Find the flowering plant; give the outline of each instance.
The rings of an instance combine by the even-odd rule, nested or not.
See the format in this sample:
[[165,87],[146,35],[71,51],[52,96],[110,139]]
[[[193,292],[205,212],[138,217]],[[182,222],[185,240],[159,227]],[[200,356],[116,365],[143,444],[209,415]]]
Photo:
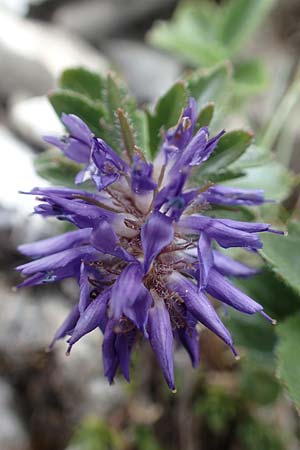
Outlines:
[[[67,158],[81,166],[75,177],[76,186],[85,183],[86,189],[64,187],[34,188],[30,193],[38,196],[41,202],[35,209],[36,214],[69,222],[77,229],[52,238],[18,247],[22,253],[36,259],[17,268],[26,278],[19,286],[31,286],[60,280],[71,277],[76,279],[80,287],[79,300],[55,335],[50,347],[58,340],[68,335],[68,354],[79,338],[99,327],[104,335],[102,347],[104,374],[112,384],[118,367],[129,382],[130,355],[136,342],[142,338],[149,341],[160,365],[169,388],[175,390],[173,359],[173,341],[178,341],[187,351],[195,368],[199,363],[198,322],[210,329],[229,346],[237,358],[237,354],[231,335],[220,319],[207,295],[245,314],[259,313],[271,322],[275,322],[263,311],[263,307],[232,284],[227,277],[249,277],[258,271],[232,258],[221,250],[239,246],[249,252],[257,252],[263,245],[258,233],[282,233],[271,228],[270,224],[250,222],[207,215],[215,205],[230,208],[261,205],[264,201],[263,191],[228,187],[208,180],[200,185],[192,181],[199,168],[205,172],[210,157],[225,151],[228,138],[224,130],[211,137],[207,126],[196,127],[200,118],[196,99],[191,96],[173,126],[164,131],[153,162],[148,161],[144,149],[137,147],[128,114],[120,107],[115,112],[123,138],[116,152],[102,137],[95,134],[78,115],[62,113],[62,120],[69,134],[64,138],[46,137],[47,142],[59,148]],[[243,148],[242,137],[250,143],[252,136],[243,131],[239,136]],[[180,83],[175,89],[183,88]]]

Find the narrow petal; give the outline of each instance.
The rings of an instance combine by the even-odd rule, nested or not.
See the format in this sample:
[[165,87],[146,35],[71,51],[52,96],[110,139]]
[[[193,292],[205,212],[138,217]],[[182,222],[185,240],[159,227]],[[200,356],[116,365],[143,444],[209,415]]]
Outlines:
[[112,255],[120,258],[126,261],[132,261],[136,259],[127,252],[124,248],[119,245],[119,239],[112,227],[105,218],[100,218],[98,222],[91,235],[91,244],[98,250],[103,253]]
[[82,262],[80,268],[80,279],[79,283],[80,287],[80,294],[79,303],[78,307],[79,307],[80,314],[83,314],[90,302],[90,288],[88,278],[88,274],[86,266],[84,262]]
[[149,310],[153,301],[149,291],[142,284],[138,295],[132,306],[124,307],[123,312],[136,326],[144,335],[148,339],[148,334],[146,330],[146,326],[148,319]]
[[71,136],[88,144],[90,143],[92,136],[92,134],[89,128],[83,120],[82,120],[77,116],[73,114],[67,114],[63,113],[61,117],[61,119],[63,123],[71,134]]
[[49,349],[52,349],[56,341],[63,338],[68,335],[70,335],[75,327],[80,316],[79,310],[77,304],[72,310],[63,323],[59,328],[56,333],[52,341],[49,346]]
[[173,337],[171,323],[169,314],[163,300],[158,299],[150,310],[148,323],[150,343],[161,367],[168,386],[172,391],[176,391],[174,376],[173,349]]
[[43,240],[38,241],[33,243],[20,245],[18,248],[19,251],[25,255],[30,256],[35,258],[50,255],[70,248],[75,246],[79,244],[88,243],[91,232],[91,228],[85,228],[87,229],[78,230],[65,233],[61,235],[50,238]]
[[198,244],[198,258],[199,266],[198,275],[199,273],[198,280],[198,285],[199,291],[206,287],[210,271],[213,265],[213,253],[210,240],[206,234],[202,232],[199,239]]
[[89,306],[85,310],[80,316],[68,342],[72,346],[82,337],[96,328],[99,327],[104,331],[107,321],[107,307],[110,296],[110,289],[107,289],[94,300],[90,302]]
[[174,235],[174,229],[172,221],[170,218],[159,212],[153,212],[145,224],[142,226],[141,233],[142,246],[144,254],[144,269],[145,273],[147,273],[153,261],[160,252],[168,245],[173,241]]
[[121,273],[116,281],[113,286],[111,295],[110,306],[110,310],[112,315],[115,319],[119,319],[123,313],[124,315],[126,311],[131,308],[138,296],[141,290],[143,273],[142,266],[138,263],[129,263]]
[[122,373],[127,382],[130,382],[130,377],[129,373],[130,365],[130,359],[132,347],[136,336],[136,329],[128,333],[123,333],[117,334],[115,341],[115,347],[119,362]]
[[190,357],[192,364],[194,368],[198,367],[200,359],[200,355],[199,338],[198,332],[196,328],[197,320],[188,313],[186,320],[187,322],[187,327],[178,329],[178,336],[182,344],[187,351]]
[[251,267],[233,259],[227,255],[225,255],[217,251],[213,251],[214,263],[214,268],[221,274],[225,276],[242,277],[249,277],[256,274],[260,271],[253,267]]
[[263,307],[259,304],[253,300],[244,293],[238,289],[224,277],[220,274],[213,268],[210,273],[208,284],[206,289],[208,293],[217,299],[242,312],[248,314],[253,314],[262,311]]
[[105,329],[104,336],[102,344],[102,355],[104,374],[108,379],[109,383],[112,384],[119,364],[118,356],[115,348],[116,334],[114,330],[118,322],[114,320],[109,320]]
[[218,336],[228,345],[232,347],[233,343],[231,335],[221,321],[213,307],[203,292],[197,292],[197,289],[195,285],[183,276],[177,273],[178,274],[172,274],[168,281],[168,287],[172,290],[176,291],[184,301],[187,309],[195,318]]
[[229,205],[233,206],[242,205],[249,206],[260,205],[265,202],[263,190],[252,190],[232,188],[231,187],[215,185],[208,190],[202,195],[205,200],[210,203],[217,204]]
[[87,246],[78,247],[62,251],[25,264],[18,266],[15,270],[21,271],[25,275],[31,275],[36,272],[40,272],[53,270],[67,266],[69,264],[78,264],[81,258],[93,256],[93,255],[97,256],[97,253],[93,247]]

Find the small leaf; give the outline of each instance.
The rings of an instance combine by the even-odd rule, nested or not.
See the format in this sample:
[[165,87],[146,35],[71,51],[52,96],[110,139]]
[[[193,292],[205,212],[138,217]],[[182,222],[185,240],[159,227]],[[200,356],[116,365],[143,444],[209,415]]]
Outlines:
[[150,137],[150,151],[152,158],[155,156],[158,151],[161,140],[160,132],[176,125],[184,108],[187,106],[188,94],[184,82],[180,81],[173,86],[158,100],[153,113],[148,113],[148,117]]
[[221,103],[228,99],[228,88],[231,80],[232,70],[231,66],[229,62],[225,62],[211,69],[201,69],[194,72],[191,76],[187,78],[187,85],[190,95],[196,99],[199,109],[203,108],[209,102]]
[[276,1],[276,0],[231,0],[228,4],[223,7],[223,12],[222,23],[220,23],[219,32],[219,39],[231,52],[235,52],[239,50],[255,31],[261,23]]
[[269,162],[257,167],[250,167],[249,169],[245,169],[245,175],[241,178],[233,180],[230,184],[233,187],[249,189],[263,189],[267,199],[276,201],[280,201],[286,198],[289,194],[294,184],[294,179],[291,173],[281,164],[270,157]]
[[260,252],[262,256],[271,266],[276,273],[300,295],[299,257],[300,251],[300,224],[296,223],[291,223],[288,228],[288,236],[281,236],[269,234],[264,234],[262,238],[264,246]]
[[60,119],[62,113],[70,114],[74,114],[81,118],[90,128],[93,133],[102,137],[103,129],[100,124],[100,120],[105,114],[105,110],[102,104],[98,102],[96,103],[84,96],[84,95],[67,90],[57,90],[49,94],[49,100]]
[[266,88],[268,83],[268,79],[265,67],[260,60],[248,60],[235,64],[234,69],[234,74],[235,88],[239,90],[238,95],[246,94],[255,93],[260,91]]
[[118,114],[117,113],[118,109],[122,109],[131,128],[136,145],[147,155],[149,151],[148,148],[149,142],[147,122],[143,111],[138,110],[135,100],[131,96],[126,85],[114,75],[109,74],[106,81],[105,100],[105,105],[107,109],[107,114],[106,127],[110,136],[109,141],[114,149],[119,152],[123,137],[120,128],[117,118]]
[[104,78],[96,73],[90,71],[83,67],[77,67],[68,69],[63,72],[59,80],[59,84],[60,88],[69,90],[83,95],[89,98],[94,101],[98,100],[102,101],[103,98]]
[[36,172],[43,178],[56,185],[68,186],[69,187],[74,187],[74,181],[75,177],[80,170],[81,166],[73,162],[69,159],[63,156],[61,152],[56,149],[51,149],[44,152],[35,158],[34,164]]
[[276,350],[278,366],[277,367],[277,373],[283,383],[286,387],[289,393],[291,398],[299,409],[300,405],[300,385],[299,381],[300,377],[300,362],[299,358],[300,344],[300,314],[295,315],[290,317],[284,322],[280,324],[276,327],[279,337],[279,339]]
[[216,6],[211,2],[192,3],[184,3],[178,7],[172,19],[167,22],[157,22],[148,35],[148,40],[154,45],[179,55],[183,60],[196,67],[202,66],[209,67],[227,59],[229,55],[226,47],[222,44],[218,38],[216,30],[218,26],[220,8]]
[[213,117],[214,111],[214,103],[209,103],[203,107],[200,111],[198,117],[196,125],[196,129],[207,126],[209,126],[210,123]]
[[211,156],[198,170],[197,175],[202,178],[208,178],[211,176],[213,176],[221,170],[225,168],[225,169],[242,155],[250,145],[253,137],[252,133],[248,132],[244,130],[235,130],[227,133],[221,137],[217,146],[215,150]]

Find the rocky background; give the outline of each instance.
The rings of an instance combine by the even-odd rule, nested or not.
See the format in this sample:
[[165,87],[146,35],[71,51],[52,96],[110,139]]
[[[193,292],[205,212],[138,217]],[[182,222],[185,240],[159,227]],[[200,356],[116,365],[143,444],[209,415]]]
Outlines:
[[[51,353],[44,352],[56,329],[64,319],[77,293],[77,287],[69,281],[54,286],[16,291],[13,287],[20,281],[13,269],[22,260],[15,248],[18,244],[35,240],[55,233],[54,225],[29,216],[34,200],[17,192],[47,183],[35,174],[32,165],[33,156],[45,148],[41,135],[59,133],[61,126],[44,95],[55,86],[56,79],[63,69],[70,66],[83,65],[104,73],[112,67],[121,73],[140,102],[152,102],[177,79],[184,68],[179,61],[146,45],[143,38],[154,20],[170,17],[176,5],[176,0],[34,0],[0,0],[0,138],[1,154],[0,177],[0,291],[1,295],[0,324],[0,450],[62,450],[67,448],[78,423],[87,416],[109,417],[117,424],[120,415],[128,414],[132,421],[148,423],[161,414],[155,404],[131,401],[131,407],[124,410],[128,397],[128,388],[119,382],[110,389],[102,376],[100,345],[100,337],[95,333],[86,337],[74,350],[70,358],[65,358],[63,342]],[[280,0],[264,32],[265,38],[258,43],[259,50],[274,66],[278,60],[292,63],[300,48],[300,9],[298,0]],[[297,426],[294,415],[283,403],[282,408],[288,409],[282,415],[288,428]]]

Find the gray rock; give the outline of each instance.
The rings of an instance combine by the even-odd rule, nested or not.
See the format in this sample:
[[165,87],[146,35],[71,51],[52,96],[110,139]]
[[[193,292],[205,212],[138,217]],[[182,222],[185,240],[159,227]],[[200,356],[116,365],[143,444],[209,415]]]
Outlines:
[[4,379],[0,378],[0,418],[1,416],[0,425],[0,446],[1,450],[25,450],[29,449],[29,440],[21,421],[17,415],[14,403],[14,394],[11,387]]
[[16,100],[9,106],[9,122],[12,128],[27,142],[41,148],[48,148],[49,144],[45,143],[42,137],[48,135],[58,136],[63,134],[64,130],[62,125],[46,97],[34,97],[23,100]]
[[126,3],[122,0],[86,0],[83,2],[77,2],[64,5],[56,10],[54,17],[54,21],[92,41],[97,41],[102,38],[108,36],[112,36],[120,33],[120,30],[126,28],[135,23],[145,18],[148,18],[150,14],[154,14],[175,3],[174,0],[127,0]]
[[36,95],[43,94],[54,86],[55,80],[66,67],[82,65],[99,72],[105,72],[108,66],[105,60],[99,53],[78,37],[73,35],[54,25],[27,20],[13,15],[4,8],[0,6],[0,26],[1,30],[0,41],[0,69],[1,73],[0,84],[0,96],[6,98],[17,93],[26,93]]
[[140,101],[152,101],[158,97],[168,89],[178,78],[182,70],[181,65],[173,58],[145,45],[138,42],[126,40],[119,40],[115,40],[109,41],[105,44],[104,49],[110,59],[122,73],[124,77],[128,82],[133,93],[137,96]]
[[[33,197],[19,194],[20,190],[29,192],[34,186],[48,186],[47,182],[39,177],[35,172],[33,165],[33,161],[34,155],[30,148],[19,140],[8,130],[4,126],[0,127],[0,146],[5,152],[5,157],[0,169],[0,204],[3,208],[15,211],[15,216],[16,224],[18,219],[24,220],[24,217],[31,213],[35,202]],[[30,218],[31,226],[39,221],[37,217]]]

